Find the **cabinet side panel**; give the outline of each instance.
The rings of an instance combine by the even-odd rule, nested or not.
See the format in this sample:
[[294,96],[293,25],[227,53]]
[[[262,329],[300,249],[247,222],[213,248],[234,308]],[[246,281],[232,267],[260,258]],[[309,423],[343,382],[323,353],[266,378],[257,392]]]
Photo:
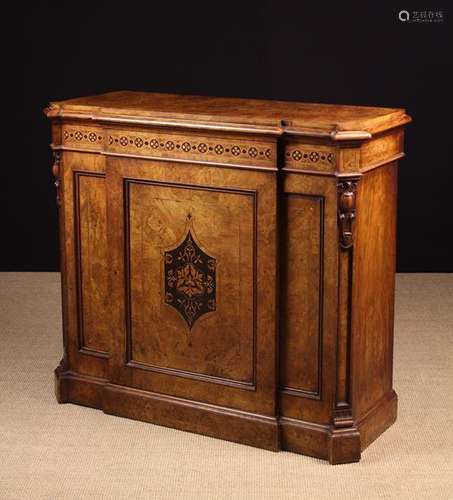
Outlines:
[[282,246],[282,279],[286,285],[282,291],[281,304],[282,313],[281,328],[282,333],[281,356],[281,380],[282,388],[304,392],[319,396],[320,386],[320,352],[322,332],[322,324],[320,320],[322,312],[322,283],[324,197],[295,194],[286,194],[283,205],[285,216]]
[[394,298],[396,211],[397,177],[396,163],[394,162],[364,174],[359,184],[357,198],[357,214],[353,264],[352,321],[352,374],[354,411],[356,418],[362,416],[392,389],[393,328],[394,314]]

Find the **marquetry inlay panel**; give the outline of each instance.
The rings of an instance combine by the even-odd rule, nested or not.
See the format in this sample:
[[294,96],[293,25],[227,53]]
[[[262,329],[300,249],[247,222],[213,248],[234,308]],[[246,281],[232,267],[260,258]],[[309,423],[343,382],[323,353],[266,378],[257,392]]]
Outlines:
[[284,155],[285,161],[285,167],[299,169],[312,169],[312,170],[329,172],[335,170],[336,160],[336,154],[334,149],[330,147],[321,145],[309,145],[291,144],[291,143],[286,146]]
[[216,309],[216,259],[206,254],[198,245],[190,228],[183,241],[174,248],[165,252],[164,257],[165,272],[164,276],[165,302],[177,310],[190,329],[199,317]]
[[[148,370],[163,370],[204,380],[204,376],[214,377],[241,385],[253,385],[256,342],[256,253],[256,194],[248,190],[227,190],[191,185],[134,180],[125,180],[125,208],[127,227],[125,236],[128,265],[126,281],[127,290],[128,330],[125,334],[129,347],[128,361],[146,366]],[[162,165],[150,161],[150,172],[174,170],[173,165]],[[129,160],[114,160],[111,165],[126,164]]]

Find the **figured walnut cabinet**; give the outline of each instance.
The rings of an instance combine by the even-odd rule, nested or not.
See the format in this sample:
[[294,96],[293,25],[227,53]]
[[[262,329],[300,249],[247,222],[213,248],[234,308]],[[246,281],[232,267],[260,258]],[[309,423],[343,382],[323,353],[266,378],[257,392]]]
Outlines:
[[63,307],[64,357],[55,372],[57,400],[99,408],[106,412],[274,450],[290,450],[340,463],[360,460],[361,451],[396,419],[397,398],[392,388],[392,365],[397,163],[403,154],[403,128],[411,119],[400,109],[326,105],[129,92],[125,91],[52,103],[45,112],[52,121],[53,166],[59,209]]

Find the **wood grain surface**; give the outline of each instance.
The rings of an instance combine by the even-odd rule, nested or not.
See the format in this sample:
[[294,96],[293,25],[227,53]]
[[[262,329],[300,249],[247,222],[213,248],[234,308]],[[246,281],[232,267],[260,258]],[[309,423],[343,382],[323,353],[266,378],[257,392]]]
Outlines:
[[52,102],[47,112],[51,116],[68,116],[72,114],[109,120],[134,120],[147,119],[171,123],[179,123],[184,126],[204,126],[221,127],[229,124],[233,126],[249,125],[249,129],[264,132],[278,132],[286,128],[294,132],[302,133],[309,131],[328,134],[338,131],[344,131],[350,134],[339,135],[339,139],[352,139],[357,136],[349,132],[362,131],[361,138],[368,136],[362,132],[373,133],[407,123],[410,119],[405,113],[405,109],[292,102],[218,97],[193,96],[172,94],[119,91],[93,96],[85,97],[56,102]]

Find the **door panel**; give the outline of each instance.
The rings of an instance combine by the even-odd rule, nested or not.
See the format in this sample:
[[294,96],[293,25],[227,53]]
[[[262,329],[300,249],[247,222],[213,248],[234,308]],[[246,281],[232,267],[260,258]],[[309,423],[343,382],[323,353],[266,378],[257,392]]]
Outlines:
[[107,373],[107,358],[110,351],[111,337],[109,327],[108,311],[109,301],[109,267],[108,263],[105,176],[105,157],[95,154],[63,151],[61,168],[61,186],[62,204],[60,210],[60,242],[62,257],[62,277],[65,281],[63,288],[63,318],[70,369],[78,373],[105,378]]
[[316,397],[320,395],[321,379],[322,314],[323,304],[323,237],[324,215],[324,198],[320,196],[296,194],[285,194],[282,206],[285,221],[282,245],[282,280],[287,285],[283,288],[281,305],[282,315],[281,327],[283,331],[281,353],[281,385],[285,390],[299,391],[303,395]]
[[106,199],[104,174],[80,171],[74,171],[74,191],[75,227],[79,315],[79,343],[82,350],[90,351],[100,354],[106,354],[109,348],[109,336],[107,316],[108,284],[107,239],[106,204]]
[[254,172],[197,165],[109,157],[107,166],[108,227],[113,272],[111,326],[114,342],[110,373],[113,382],[155,392],[271,415],[275,414],[276,361],[275,293],[276,281],[276,184],[274,173]]
[[127,230],[125,241],[129,264],[128,288],[130,321],[128,334],[129,354],[128,360],[152,368],[196,375],[223,378],[239,383],[253,384],[254,319],[253,312],[255,243],[254,226],[255,193],[251,191],[239,191],[128,180],[125,185]]

